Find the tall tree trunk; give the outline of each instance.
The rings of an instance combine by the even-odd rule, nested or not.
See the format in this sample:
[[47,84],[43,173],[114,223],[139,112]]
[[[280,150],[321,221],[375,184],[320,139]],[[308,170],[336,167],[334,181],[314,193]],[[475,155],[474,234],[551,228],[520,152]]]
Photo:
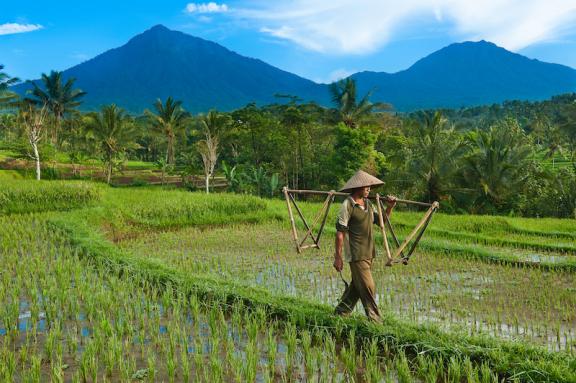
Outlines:
[[107,184],[110,184],[111,180],[112,168],[112,163],[109,163],[107,169]]
[[210,174],[206,173],[208,174],[205,174],[205,188],[206,194],[209,194],[209,184]]
[[174,164],[174,135],[170,133],[168,135],[167,151],[166,160],[167,164],[171,165]]
[[111,154],[108,154],[107,159],[107,184],[110,184],[111,180],[112,171],[113,167],[113,159]]
[[57,147],[58,147],[58,143],[59,133],[61,122],[61,116],[58,114],[56,114],[55,119],[54,136],[53,140],[53,144]]
[[37,143],[33,141],[31,143],[33,150],[35,163],[36,165],[36,180],[40,180],[41,178],[41,166],[38,148]]

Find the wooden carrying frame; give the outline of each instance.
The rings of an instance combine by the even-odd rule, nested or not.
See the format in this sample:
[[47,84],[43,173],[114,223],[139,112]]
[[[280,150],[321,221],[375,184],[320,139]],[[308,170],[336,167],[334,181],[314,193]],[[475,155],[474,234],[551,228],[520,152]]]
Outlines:
[[[330,191],[302,190],[290,189],[286,186],[282,190],[286,200],[291,226],[292,238],[298,253],[307,248],[320,248],[320,239],[324,228],[331,205],[334,201],[335,197],[339,196],[348,197],[349,193]],[[427,203],[401,199],[396,199],[397,203],[427,207],[428,209],[422,218],[404,240],[400,243],[388,216],[384,214],[385,210],[384,203],[389,199],[376,193],[376,196],[370,196],[367,198],[375,200],[379,219],[379,224],[383,239],[384,249],[387,259],[386,265],[390,266],[396,263],[400,263],[407,264],[429,224],[434,213],[439,207],[439,202]],[[295,194],[314,195],[325,195],[326,197],[321,208],[310,226],[299,207],[294,197]],[[303,223],[306,230],[304,237],[300,240],[297,233],[295,220],[293,214],[292,207],[293,205]],[[387,229],[389,230],[395,247],[393,252],[388,239]],[[304,244],[309,237],[313,240],[313,244]],[[315,235],[314,229],[320,221],[320,225]],[[405,251],[410,243],[409,250]]]

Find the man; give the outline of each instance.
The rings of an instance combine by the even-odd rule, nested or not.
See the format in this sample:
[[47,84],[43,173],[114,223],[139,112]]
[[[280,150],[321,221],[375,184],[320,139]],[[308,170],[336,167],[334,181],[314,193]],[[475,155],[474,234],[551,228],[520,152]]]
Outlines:
[[[352,280],[345,290],[340,302],[334,312],[339,315],[347,315],[353,310],[358,300],[361,300],[367,316],[373,321],[381,322],[380,314],[375,299],[375,287],[371,271],[373,259],[376,255],[374,243],[373,224],[379,224],[379,218],[368,198],[371,186],[381,186],[384,182],[360,170],[344,185],[340,191],[351,193],[343,202],[337,218],[336,229],[334,268],[340,273],[343,268],[342,248],[344,247],[345,260],[349,263],[352,276]],[[385,214],[389,217],[397,199],[389,195],[387,199],[388,206]]]

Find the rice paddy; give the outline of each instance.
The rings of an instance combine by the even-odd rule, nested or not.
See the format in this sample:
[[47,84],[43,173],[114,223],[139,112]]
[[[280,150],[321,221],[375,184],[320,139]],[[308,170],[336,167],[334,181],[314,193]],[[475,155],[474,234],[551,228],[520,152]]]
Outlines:
[[[522,339],[545,345],[552,350],[563,350],[576,353],[576,289],[575,274],[564,271],[548,271],[537,268],[491,264],[464,258],[447,257],[434,252],[420,251],[407,266],[399,265],[390,268],[384,266],[385,261],[381,258],[376,261],[373,273],[376,282],[377,300],[381,308],[391,311],[406,319],[419,323],[434,322],[447,329],[460,329],[472,334],[480,332],[508,339]],[[206,230],[191,228],[151,234],[123,242],[119,245],[139,257],[153,257],[175,267],[192,273],[203,272],[216,273],[224,277],[237,279],[282,293],[335,305],[343,291],[343,283],[331,267],[333,251],[332,237],[326,239],[321,251],[312,250],[301,254],[296,254],[288,236],[288,227],[280,223],[269,223],[265,225],[244,225]]]
[[[436,215],[420,247],[408,265],[385,266],[380,253],[374,268],[378,304],[385,317],[384,327],[366,322],[360,306],[350,319],[337,318],[329,313],[345,288],[332,267],[334,208],[320,249],[297,254],[291,241],[283,202],[229,194],[207,195],[180,191],[145,189],[105,189],[82,183],[78,198],[59,199],[45,192],[47,209],[39,209],[40,199],[12,197],[10,210],[2,210],[0,240],[0,381],[60,382],[132,381],[421,382],[573,381],[576,375],[576,297],[574,220],[532,219]],[[398,211],[391,217],[401,238],[418,219],[418,213]],[[311,214],[318,204],[304,203],[304,214]],[[51,212],[27,214],[21,212],[44,210]],[[55,190],[63,185],[49,183]]]
[[[338,344],[321,328],[298,332],[291,321],[276,322],[262,310],[250,310],[240,302],[230,305],[221,301],[201,301],[195,296],[186,296],[169,287],[161,291],[145,283],[135,284],[130,279],[121,279],[82,260],[66,239],[51,232],[40,217],[27,216],[14,219],[0,219],[4,231],[1,237],[3,266],[0,287],[0,298],[4,304],[0,313],[0,379],[4,381],[51,382],[122,381],[256,381],[350,381],[363,374],[367,381],[412,381],[413,377],[405,355],[384,358],[376,344],[368,344],[362,353],[353,334]],[[486,367],[482,370],[472,367],[469,361],[464,364],[462,373],[493,380],[494,376]],[[423,359],[420,374],[439,377],[445,372],[429,369],[430,360]]]

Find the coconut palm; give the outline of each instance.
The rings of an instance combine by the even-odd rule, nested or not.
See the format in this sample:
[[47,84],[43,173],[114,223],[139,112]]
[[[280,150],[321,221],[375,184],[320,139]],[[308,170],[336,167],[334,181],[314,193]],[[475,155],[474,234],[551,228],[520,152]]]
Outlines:
[[576,170],[576,99],[569,104],[565,106],[561,112],[560,120],[560,124],[559,126],[566,139],[567,146],[569,151],[570,161]]
[[13,85],[19,81],[19,79],[11,77],[9,75],[1,71],[4,69],[4,65],[0,64],[0,105],[4,104],[16,97],[16,94],[10,91],[9,88],[12,84]]
[[347,78],[331,84],[329,88],[332,96],[332,101],[336,106],[336,110],[339,119],[347,126],[351,128],[356,128],[360,122],[376,110],[390,109],[390,105],[382,103],[373,103],[369,100],[373,91],[368,92],[362,99],[358,100],[356,84],[355,79]]
[[110,183],[115,161],[128,149],[135,147],[134,136],[134,132],[135,126],[131,118],[120,108],[113,104],[102,107],[100,112],[93,112],[88,115],[87,128],[88,133],[93,140],[95,140],[106,168],[106,179],[108,184]]
[[178,133],[182,131],[189,116],[187,112],[182,107],[182,101],[175,101],[172,97],[168,97],[164,103],[159,99],[154,103],[155,113],[148,110],[144,112],[156,130],[162,133],[167,138],[166,161],[167,165],[173,165],[175,161],[175,152],[174,148],[175,144],[175,138]]
[[417,178],[417,184],[424,184],[425,197],[429,202],[443,200],[453,190],[452,183],[453,177],[458,168],[457,163],[463,154],[465,146],[454,129],[443,116],[440,111],[433,114],[424,114],[422,121],[417,122],[413,125],[414,131],[414,139],[410,145],[410,155],[408,163],[408,173]]
[[465,160],[463,172],[464,179],[474,192],[475,196],[474,203],[476,210],[484,211],[497,210],[509,202],[512,197],[520,192],[525,181],[530,174],[525,170],[531,155],[532,148],[527,144],[525,136],[515,121],[506,120],[502,123],[492,126],[487,130],[478,130],[471,133],[468,139],[472,147],[472,152]]
[[58,144],[58,136],[62,120],[66,114],[75,112],[75,108],[81,104],[80,99],[87,93],[79,89],[73,89],[76,78],[69,78],[63,83],[62,72],[56,71],[51,71],[49,75],[43,73],[41,77],[42,89],[37,83],[32,81],[28,81],[32,86],[31,94],[39,104],[46,105],[54,119],[54,128],[52,134],[52,143]]

